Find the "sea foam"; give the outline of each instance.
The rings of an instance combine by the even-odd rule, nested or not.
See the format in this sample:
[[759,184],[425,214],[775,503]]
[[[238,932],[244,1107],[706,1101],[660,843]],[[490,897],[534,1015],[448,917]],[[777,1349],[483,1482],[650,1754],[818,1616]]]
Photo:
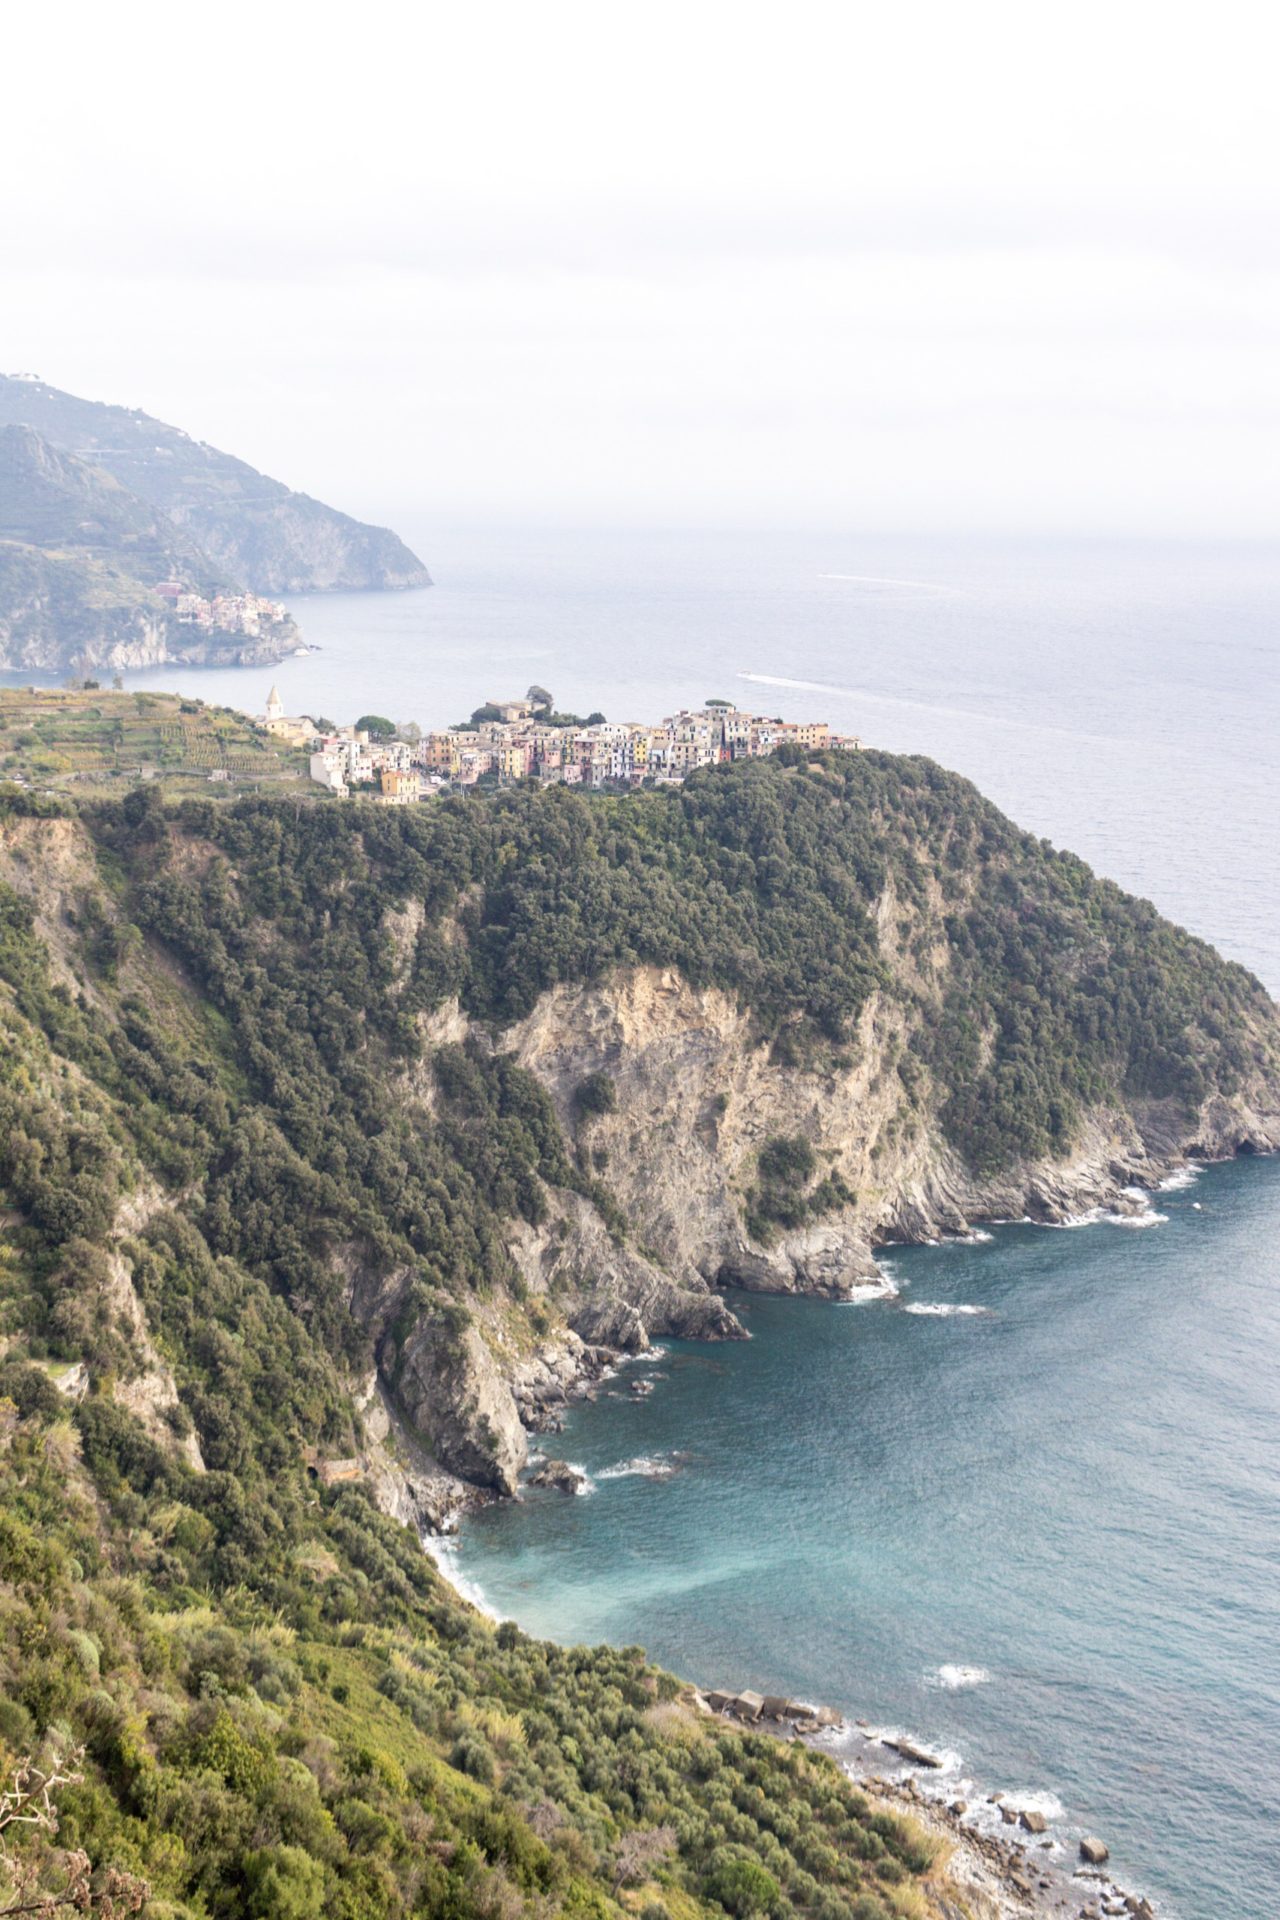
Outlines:
[[1193,1162],[1174,1171],[1159,1182],[1157,1190],[1161,1192],[1170,1192],[1183,1190],[1192,1186],[1200,1177],[1204,1169],[1201,1164]]
[[425,1550],[444,1579],[461,1597],[471,1603],[480,1612],[493,1621],[501,1617],[486,1597],[480,1586],[460,1571],[457,1558],[458,1548],[455,1540],[440,1535],[425,1533],[420,1536]]
[[944,1663],[935,1670],[928,1678],[930,1684],[950,1691],[968,1689],[989,1683],[991,1678],[989,1670],[980,1666]]
[[1145,1207],[1134,1213],[1119,1212],[1097,1207],[1069,1216],[1055,1224],[1062,1229],[1069,1230],[1101,1224],[1134,1230],[1154,1227],[1167,1223],[1168,1216],[1155,1210],[1148,1201]]

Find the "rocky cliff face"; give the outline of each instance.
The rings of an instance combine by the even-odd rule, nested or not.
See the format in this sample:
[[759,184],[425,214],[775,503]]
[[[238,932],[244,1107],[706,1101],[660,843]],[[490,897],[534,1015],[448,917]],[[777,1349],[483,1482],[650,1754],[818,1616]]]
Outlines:
[[[1230,1099],[1215,1095],[1193,1116],[1169,1107],[1093,1110],[1064,1159],[1022,1162],[986,1179],[971,1172],[942,1136],[925,1090],[910,1094],[896,1067],[909,1028],[904,1007],[880,994],[867,1003],[853,1045],[837,1060],[807,1068],[779,1066],[753,1031],[750,1015],[719,989],[694,987],[672,970],[636,966],[595,985],[556,988],[498,1042],[547,1086],[566,1131],[597,1164],[628,1225],[625,1242],[612,1235],[595,1208],[577,1194],[555,1191],[544,1224],[514,1226],[509,1245],[526,1297],[522,1314],[560,1329],[548,1339],[512,1340],[510,1313],[484,1312],[460,1334],[430,1320],[417,1323],[401,1346],[384,1337],[378,1355],[395,1407],[407,1426],[460,1482],[454,1499],[515,1492],[527,1457],[526,1433],[554,1423],[558,1409],[597,1375],[606,1354],[641,1352],[655,1335],[717,1339],[747,1337],[720,1287],[844,1298],[887,1285],[875,1264],[876,1246],[965,1235],[985,1220],[1027,1217],[1051,1225],[1093,1208],[1132,1213],[1145,1205],[1140,1193],[1189,1156],[1220,1158],[1248,1149],[1280,1149],[1280,1100],[1274,1087],[1256,1079]],[[838,1172],[852,1198],[801,1228],[753,1238],[746,1221],[762,1148],[779,1135],[809,1141],[821,1169]],[[616,1107],[583,1122],[574,1094],[589,1075],[604,1073],[615,1087]],[[425,1023],[434,1040],[457,1043],[469,1025],[454,1005]],[[361,1316],[381,1326],[394,1318],[392,1303],[355,1288],[353,1299]]]
[[[874,995],[861,1016],[855,1043],[839,1061],[809,1069],[779,1066],[752,1033],[750,1016],[718,989],[694,988],[674,972],[637,967],[597,986],[556,989],[507,1037],[521,1061],[547,1085],[567,1128],[574,1128],[574,1091],[590,1073],[607,1072],[616,1090],[616,1108],[585,1125],[591,1151],[606,1155],[605,1177],[641,1241],[676,1280],[839,1296],[875,1278],[875,1245],[963,1234],[984,1219],[1027,1216],[1051,1224],[1090,1207],[1132,1208],[1131,1185],[1154,1181],[1187,1155],[1227,1156],[1245,1147],[1280,1148],[1280,1102],[1273,1087],[1256,1080],[1231,1099],[1214,1095],[1192,1119],[1170,1107],[1093,1111],[1078,1131],[1073,1152],[1062,1161],[1023,1162],[985,1179],[969,1170],[942,1136],[926,1093],[911,1095],[895,1068],[909,1028],[904,1007]],[[817,1222],[754,1241],[743,1223],[761,1148],[777,1136],[801,1136],[812,1145],[820,1167],[838,1172],[854,1198]]]

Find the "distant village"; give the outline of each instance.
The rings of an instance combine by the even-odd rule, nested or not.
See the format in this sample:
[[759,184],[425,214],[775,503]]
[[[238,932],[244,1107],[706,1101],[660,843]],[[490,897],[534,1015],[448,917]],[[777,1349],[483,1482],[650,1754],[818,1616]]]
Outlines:
[[727,701],[715,700],[696,710],[683,710],[655,725],[607,722],[600,714],[583,719],[556,713],[550,695],[535,687],[524,700],[485,703],[467,723],[439,730],[363,726],[322,730],[310,718],[286,716],[278,691],[273,686],[261,724],[270,736],[310,751],[310,778],[333,794],[370,793],[388,803],[406,804],[479,783],[507,785],[526,780],[599,789],[678,784],[696,768],[769,755],[782,746],[858,748],[858,739],[833,734],[826,722],[796,722],[744,712]]
[[190,591],[180,582],[164,581],[154,591],[172,605],[177,622],[182,625],[191,625],[255,637],[286,621],[289,617],[285,605],[248,592],[205,597]]

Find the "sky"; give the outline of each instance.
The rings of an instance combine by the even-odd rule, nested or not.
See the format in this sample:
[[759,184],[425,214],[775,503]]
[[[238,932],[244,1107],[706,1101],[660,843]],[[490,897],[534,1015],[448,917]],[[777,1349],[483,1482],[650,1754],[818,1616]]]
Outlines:
[[333,503],[376,520],[694,526],[836,525],[882,531],[964,530],[1271,537],[1280,495],[1280,138],[1268,17],[1260,4],[949,4],[720,0],[365,5],[80,6],[49,0],[6,21],[0,148],[0,368],[150,411]]

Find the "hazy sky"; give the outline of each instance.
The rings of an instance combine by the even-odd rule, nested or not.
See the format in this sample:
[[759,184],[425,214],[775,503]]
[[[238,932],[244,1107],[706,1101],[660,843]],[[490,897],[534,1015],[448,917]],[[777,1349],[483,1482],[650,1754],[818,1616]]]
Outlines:
[[433,517],[714,523],[826,522],[880,529],[971,527],[1273,534],[1280,495],[1280,141],[1269,11],[1260,4],[807,4],[807,0],[417,5],[66,6],[52,3],[8,16],[0,136],[0,367],[151,410],[354,512],[422,524]]

